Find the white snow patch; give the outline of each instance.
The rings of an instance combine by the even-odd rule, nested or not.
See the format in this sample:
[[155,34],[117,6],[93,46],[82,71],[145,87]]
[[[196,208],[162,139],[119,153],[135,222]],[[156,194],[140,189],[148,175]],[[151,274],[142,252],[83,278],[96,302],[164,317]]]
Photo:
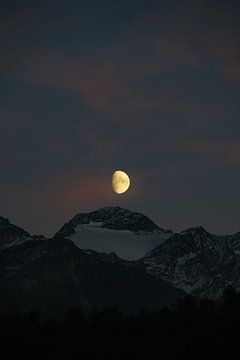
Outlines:
[[171,233],[163,233],[159,231],[152,232],[146,232],[142,231],[138,232],[134,232],[126,230],[113,230],[101,227],[102,223],[91,222],[90,224],[78,225],[75,229],[75,233],[69,236],[68,239],[72,240],[76,246],[82,249],[90,249],[99,252],[111,253],[112,252],[116,253],[121,259],[134,260],[141,258],[146,255],[146,253],[150,251],[162,243],[173,234]]

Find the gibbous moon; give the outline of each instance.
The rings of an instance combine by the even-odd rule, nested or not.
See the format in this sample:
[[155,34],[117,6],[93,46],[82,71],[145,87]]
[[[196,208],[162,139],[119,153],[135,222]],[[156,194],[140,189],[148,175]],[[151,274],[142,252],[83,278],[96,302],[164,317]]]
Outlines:
[[121,194],[127,191],[130,185],[130,181],[129,177],[125,172],[118,170],[114,172],[112,176],[112,185],[113,189],[117,194]]

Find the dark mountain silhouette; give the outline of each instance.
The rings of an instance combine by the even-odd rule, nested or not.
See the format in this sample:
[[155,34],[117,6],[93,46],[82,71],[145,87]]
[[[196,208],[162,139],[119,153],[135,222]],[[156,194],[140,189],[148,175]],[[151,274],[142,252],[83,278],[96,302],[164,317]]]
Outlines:
[[[54,316],[61,317],[69,309],[81,307],[85,314],[109,306],[115,307],[126,313],[136,312],[143,308],[150,310],[159,309],[165,306],[170,306],[179,298],[185,296],[186,292],[199,297],[207,297],[218,299],[229,284],[238,289],[240,274],[240,234],[221,236],[211,234],[201,227],[191,228],[176,234],[159,227],[144,215],[117,207],[106,207],[90,213],[79,214],[63,226],[53,239],[47,239],[42,236],[32,236],[24,230],[12,224],[5,218],[0,217],[0,315],[37,310],[42,317]],[[133,260],[134,251],[138,254]],[[128,256],[132,261],[125,260]]]
[[8,248],[9,247],[34,239],[46,239],[42,236],[38,236],[36,235],[32,236],[26,231],[19,227],[15,226],[15,225],[10,223],[8,219],[0,216],[0,249]]
[[0,315],[28,312],[36,309],[42,317],[61,317],[70,309],[81,307],[85,313],[89,313],[96,309],[112,306],[118,308],[124,313],[135,312],[143,308],[148,309],[158,309],[164,306],[170,306],[180,297],[184,295],[182,291],[174,288],[171,284],[147,274],[141,264],[120,259],[114,253],[106,254],[88,250],[81,250],[70,240],[57,238],[49,240],[39,237],[23,242],[15,240],[14,246],[3,248],[0,252]]
[[144,257],[143,261],[145,264],[148,272],[160,278],[170,282],[175,286],[180,288],[193,295],[202,297],[219,298],[227,286],[232,285],[237,289],[240,287],[240,234],[224,236],[210,234],[202,227],[196,227],[185,230],[178,234],[174,234],[162,244],[151,251]]

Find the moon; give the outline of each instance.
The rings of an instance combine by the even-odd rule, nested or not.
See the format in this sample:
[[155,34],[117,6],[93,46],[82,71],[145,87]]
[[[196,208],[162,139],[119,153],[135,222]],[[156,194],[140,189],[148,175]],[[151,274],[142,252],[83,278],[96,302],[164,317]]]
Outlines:
[[117,194],[121,194],[127,191],[130,185],[130,179],[128,175],[124,171],[118,170],[114,172],[112,176],[112,185],[113,189]]

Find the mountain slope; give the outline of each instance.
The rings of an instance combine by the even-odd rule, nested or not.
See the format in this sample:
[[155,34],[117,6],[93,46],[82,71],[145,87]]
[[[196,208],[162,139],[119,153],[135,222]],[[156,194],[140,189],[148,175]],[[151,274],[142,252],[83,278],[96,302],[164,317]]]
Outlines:
[[[50,312],[49,308],[64,309],[80,304],[87,309],[112,304],[128,309],[153,306],[168,302],[166,294],[169,290],[169,302],[176,298],[174,294],[177,288],[194,295],[202,297],[219,298],[226,287],[231,284],[240,291],[240,233],[223,236],[211,234],[202,227],[194,227],[178,233],[174,233],[162,229],[144,215],[117,207],[107,207],[89,213],[79,214],[63,226],[53,239],[48,240],[40,236],[31,236],[24,230],[12,224],[6,219],[0,217],[0,294],[2,308],[11,309],[17,308],[26,309],[36,306],[42,312]],[[166,289],[166,281],[171,288]],[[49,299],[54,299],[56,305]]]
[[36,240],[5,249],[0,254],[0,316],[17,312],[25,312],[37,309],[42,317],[56,316],[61,317],[68,310],[79,306],[86,312],[108,306],[114,306],[125,312],[135,312],[142,308],[155,309],[170,305],[185,293],[175,288],[170,284],[147,274],[141,265],[119,259],[115,254],[99,254],[93,251],[83,251],[76,247],[72,241],[64,239],[55,239],[46,241]]
[[151,251],[144,257],[143,261],[148,272],[160,278],[170,282],[175,286],[184,290],[194,295],[214,298],[218,298],[226,287],[231,284],[238,288],[240,287],[240,258],[239,254],[240,244],[240,237],[236,235],[234,236],[219,236],[208,233],[203,227],[195,227],[173,235],[162,244]]
[[34,239],[46,239],[42,236],[33,236],[29,235],[29,233],[21,228],[16,226],[16,225],[10,223],[9,220],[0,216],[0,250],[3,249],[16,245],[20,244],[24,242],[33,240]]
[[138,259],[142,257],[148,252],[171,236],[172,232],[159,228],[154,222],[144,215],[118,207],[107,207],[88,213],[78,214],[71,220],[61,228],[59,232],[55,236],[55,238],[68,238],[77,246],[82,249],[91,249],[100,252],[104,252],[108,253],[113,252],[123,259],[132,260]]

